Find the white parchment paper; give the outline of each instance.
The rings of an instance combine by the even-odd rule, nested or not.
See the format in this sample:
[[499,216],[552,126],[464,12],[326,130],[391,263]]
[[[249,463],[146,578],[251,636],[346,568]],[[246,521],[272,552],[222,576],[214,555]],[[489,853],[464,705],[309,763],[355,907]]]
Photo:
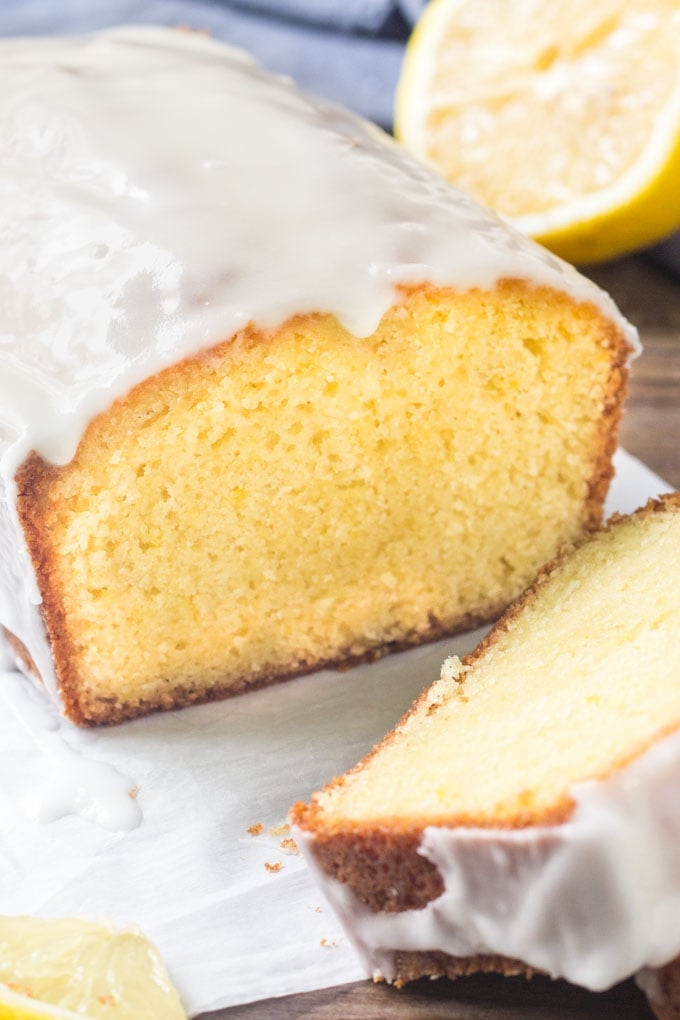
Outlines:
[[[357,980],[364,976],[338,925],[314,885],[302,859],[280,847],[287,833],[277,831],[293,801],[306,798],[334,775],[355,763],[401,716],[421,690],[436,678],[444,657],[472,649],[482,631],[449,639],[342,673],[327,671],[217,704],[149,717],[113,729],[83,732],[64,723],[67,742],[88,757],[108,761],[137,782],[144,821],[135,831],[117,835],[74,816],[44,825],[31,819],[24,808],[47,766],[38,749],[9,713],[0,714],[0,913],[108,918],[121,925],[138,924],[157,944],[190,1013]],[[669,487],[642,464],[620,450],[608,509],[628,512]],[[264,828],[259,836],[247,831],[259,822]]]

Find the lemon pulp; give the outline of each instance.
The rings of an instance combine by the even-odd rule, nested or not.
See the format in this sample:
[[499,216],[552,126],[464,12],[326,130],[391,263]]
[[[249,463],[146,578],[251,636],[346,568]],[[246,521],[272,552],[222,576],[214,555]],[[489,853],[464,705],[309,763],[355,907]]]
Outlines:
[[185,1020],[185,1013],[156,948],[137,930],[114,931],[110,926],[76,919],[47,920],[30,917],[0,916],[0,1020],[70,1020],[75,1017],[97,1020]]
[[397,94],[395,131],[407,147],[453,182],[511,219],[518,227],[572,261],[595,261],[631,250],[665,236],[680,224],[680,10],[676,0],[569,0],[554,6],[535,0],[433,0],[410,41]]

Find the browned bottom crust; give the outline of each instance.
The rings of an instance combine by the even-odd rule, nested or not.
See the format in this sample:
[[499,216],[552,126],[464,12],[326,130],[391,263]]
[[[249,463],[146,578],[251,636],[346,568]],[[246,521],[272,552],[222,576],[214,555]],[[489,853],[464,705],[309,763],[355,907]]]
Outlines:
[[[395,973],[393,984],[397,987],[402,987],[412,981],[425,977],[446,977],[453,980],[479,973],[496,973],[508,977],[522,976],[528,978],[542,974],[540,970],[532,968],[520,961],[498,956],[480,956],[468,958],[458,958],[439,951],[419,952],[399,952],[394,953],[393,961]],[[650,1008],[658,1020],[680,1020],[680,956],[663,967],[655,969],[646,969],[637,976],[637,982],[647,999]]]
[[[422,977],[447,977],[453,979],[483,973],[501,974],[506,977],[532,977],[544,972],[530,967],[520,961],[498,956],[456,957],[435,951],[414,953],[398,952],[393,956],[396,976],[393,983],[399,988]],[[637,975],[637,983],[645,995],[649,1008],[658,1020],[680,1020],[680,956],[664,967],[656,968],[647,968]]]
[[[70,678],[71,667],[69,661],[62,661],[56,656],[58,673],[67,681],[60,684],[60,692],[66,716],[81,726],[113,725],[158,711],[186,707],[225,699],[246,691],[259,689],[300,676],[324,669],[347,670],[355,666],[375,661],[389,654],[407,650],[485,625],[494,621],[506,607],[503,603],[472,613],[445,624],[431,616],[427,631],[406,633],[403,638],[385,643],[358,655],[347,652],[332,659],[298,663],[287,670],[264,674],[255,678],[214,684],[207,686],[198,679],[195,686],[191,682],[173,683],[160,680],[157,689],[152,696],[132,701],[118,701],[115,697],[88,699],[75,678]],[[41,681],[40,673],[23,643],[12,633],[2,628],[4,634],[24,669]]]
[[440,951],[396,951],[393,958],[396,977],[393,982],[396,987],[401,987],[410,982],[426,976],[433,977],[447,977],[451,979],[469,976],[476,973],[497,973],[507,977],[522,976],[529,978],[541,972],[517,960],[499,956],[487,955],[466,958],[462,957],[454,957]]

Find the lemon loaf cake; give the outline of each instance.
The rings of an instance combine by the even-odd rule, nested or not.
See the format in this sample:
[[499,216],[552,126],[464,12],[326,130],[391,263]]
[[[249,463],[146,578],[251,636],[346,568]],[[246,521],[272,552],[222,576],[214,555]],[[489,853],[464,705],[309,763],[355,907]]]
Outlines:
[[[359,765],[291,812],[297,838],[371,973],[400,984],[426,974],[456,976],[480,970],[525,973],[537,970],[599,991],[645,968],[661,968],[680,953],[680,808],[677,795],[680,759],[680,495],[673,494],[617,520],[550,563],[468,659],[447,659],[440,677],[392,732]],[[661,1015],[678,986],[678,967],[674,965],[655,974],[645,970],[640,979]]]
[[0,177],[5,198],[0,213],[0,431],[5,498],[0,508],[0,620],[22,662],[61,698],[66,715],[80,724],[109,723],[156,709],[212,699],[326,665],[358,661],[496,617],[560,545],[598,524],[608,482],[634,332],[598,288],[408,158],[383,133],[349,114],[306,97],[238,52],[193,33],[137,27],[77,39],[7,40],[0,43]]

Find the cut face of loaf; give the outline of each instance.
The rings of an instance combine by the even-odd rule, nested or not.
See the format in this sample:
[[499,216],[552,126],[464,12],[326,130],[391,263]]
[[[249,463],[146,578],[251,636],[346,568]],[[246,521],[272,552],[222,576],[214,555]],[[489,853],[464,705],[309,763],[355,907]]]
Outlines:
[[[618,328],[594,306],[527,283],[508,281],[487,292],[424,287],[404,289],[373,335],[357,340],[328,315],[303,315],[268,333],[252,328],[147,380],[90,423],[70,464],[57,468],[33,454],[19,470],[17,506],[41,592],[43,614],[65,711],[77,723],[110,723],[154,710],[215,698],[326,665],[365,659],[494,619],[562,543],[573,541],[598,523],[609,479],[624,386],[627,344]],[[429,812],[475,817],[485,778],[468,776],[456,797],[429,789],[422,802]],[[509,813],[522,819],[543,806],[518,800]],[[446,733],[446,715],[464,704],[459,698],[431,717]],[[390,817],[398,816],[402,805],[380,799]],[[360,825],[364,808],[357,787],[356,818]]]
[[680,883],[678,782],[680,769],[680,497],[676,493],[612,524],[550,564],[467,660],[447,659],[440,680],[424,693],[404,719],[364,761],[293,811],[293,820],[313,866],[371,970],[401,983],[426,974],[460,974],[482,969],[544,971],[599,990],[644,967],[664,964],[680,951]]

